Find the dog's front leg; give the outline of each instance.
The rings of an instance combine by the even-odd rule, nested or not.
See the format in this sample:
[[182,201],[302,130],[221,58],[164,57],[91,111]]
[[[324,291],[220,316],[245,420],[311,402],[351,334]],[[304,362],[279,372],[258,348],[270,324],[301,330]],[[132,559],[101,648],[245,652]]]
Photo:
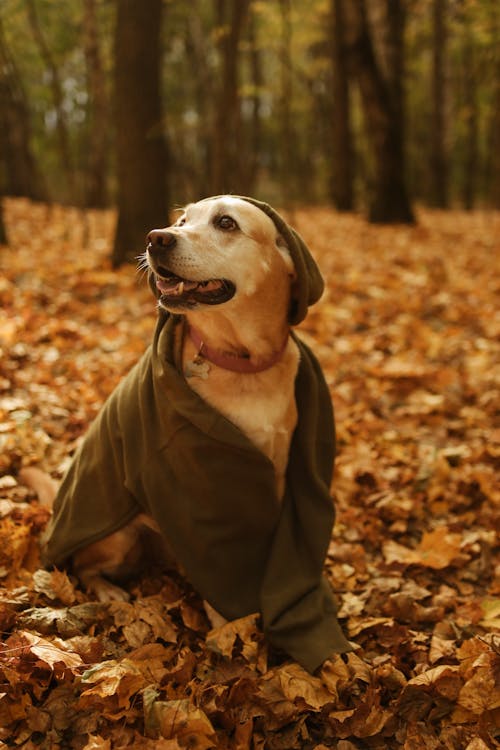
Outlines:
[[130,597],[125,590],[108,580],[105,576],[115,577],[135,570],[142,556],[141,532],[145,525],[153,529],[153,521],[141,513],[120,529],[76,552],[73,556],[73,570],[87,590],[95,594],[101,602],[117,601],[128,601]]

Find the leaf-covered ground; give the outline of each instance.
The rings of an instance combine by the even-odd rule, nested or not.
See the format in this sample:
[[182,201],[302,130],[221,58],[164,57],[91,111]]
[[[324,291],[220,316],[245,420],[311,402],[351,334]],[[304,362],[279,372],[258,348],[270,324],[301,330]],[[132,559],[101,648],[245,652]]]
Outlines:
[[154,302],[143,279],[131,267],[112,272],[107,262],[113,227],[112,214],[81,212],[11,200],[4,207],[12,246],[0,249],[0,356],[0,747],[106,750],[111,748],[272,750],[380,748],[478,750],[500,747],[500,594],[498,548],[500,435],[498,318],[500,214],[420,212],[417,227],[372,228],[359,218],[317,209],[299,210],[290,218],[313,248],[328,280],[327,295],[308,317],[301,331],[323,363],[336,407],[339,446],[334,485],[338,518],[325,570],[339,595],[341,621],[358,650],[335,659],[315,678],[266,648],[255,616],[211,632],[197,595],[177,575],[151,575],[131,582],[131,602],[105,605],[93,601],[66,572],[40,570],[36,541],[49,515],[17,480],[20,467],[36,464],[58,478],[100,404],[148,344],[155,320]]

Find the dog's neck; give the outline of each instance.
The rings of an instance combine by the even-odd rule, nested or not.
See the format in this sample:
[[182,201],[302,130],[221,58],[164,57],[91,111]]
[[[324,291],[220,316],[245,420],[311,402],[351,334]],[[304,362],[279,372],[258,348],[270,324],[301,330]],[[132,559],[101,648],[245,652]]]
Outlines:
[[212,359],[216,365],[215,359],[220,359],[223,367],[223,360],[240,360],[250,367],[265,369],[266,362],[270,366],[279,360],[286,346],[289,334],[289,325],[284,316],[282,321],[270,320],[266,316],[262,319],[255,319],[249,320],[244,316],[237,315],[235,320],[224,310],[223,314],[212,309],[207,315],[203,312],[186,315],[190,330],[195,332],[189,336],[198,350],[202,342],[204,351],[200,353],[207,359]]
[[237,352],[233,350],[227,351],[213,348],[208,346],[203,339],[203,335],[193,326],[189,326],[188,333],[192,341],[196,348],[197,356],[204,359],[220,368],[234,372],[245,374],[254,374],[262,372],[271,368],[281,360],[287,345],[289,336],[289,332],[287,331],[281,346],[265,358],[259,359],[255,357],[252,359],[251,353],[245,350]]
[[278,277],[266,278],[252,294],[243,294],[227,303],[219,306],[204,307],[186,313],[187,323],[197,332],[196,339],[203,343],[206,352],[217,352],[216,359],[222,353],[232,359],[242,360],[248,364],[257,368],[266,363],[276,363],[285,349],[290,331],[288,316],[290,301],[290,279],[284,274]]

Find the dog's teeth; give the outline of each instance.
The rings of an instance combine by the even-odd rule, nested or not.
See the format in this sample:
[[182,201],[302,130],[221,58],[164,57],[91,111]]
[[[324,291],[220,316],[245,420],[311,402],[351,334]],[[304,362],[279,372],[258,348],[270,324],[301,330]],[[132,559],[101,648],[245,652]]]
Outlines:
[[181,281],[177,287],[177,294],[181,295],[183,293],[184,289],[184,281]]

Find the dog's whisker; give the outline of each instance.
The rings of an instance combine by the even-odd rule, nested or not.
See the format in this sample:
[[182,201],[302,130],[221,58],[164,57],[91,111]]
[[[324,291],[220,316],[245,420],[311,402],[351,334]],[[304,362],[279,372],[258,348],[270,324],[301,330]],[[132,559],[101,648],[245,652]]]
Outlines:
[[140,261],[139,262],[136,270],[137,272],[146,271],[149,269],[149,264],[147,254],[148,253],[144,252],[137,256],[136,255],[136,260]]

